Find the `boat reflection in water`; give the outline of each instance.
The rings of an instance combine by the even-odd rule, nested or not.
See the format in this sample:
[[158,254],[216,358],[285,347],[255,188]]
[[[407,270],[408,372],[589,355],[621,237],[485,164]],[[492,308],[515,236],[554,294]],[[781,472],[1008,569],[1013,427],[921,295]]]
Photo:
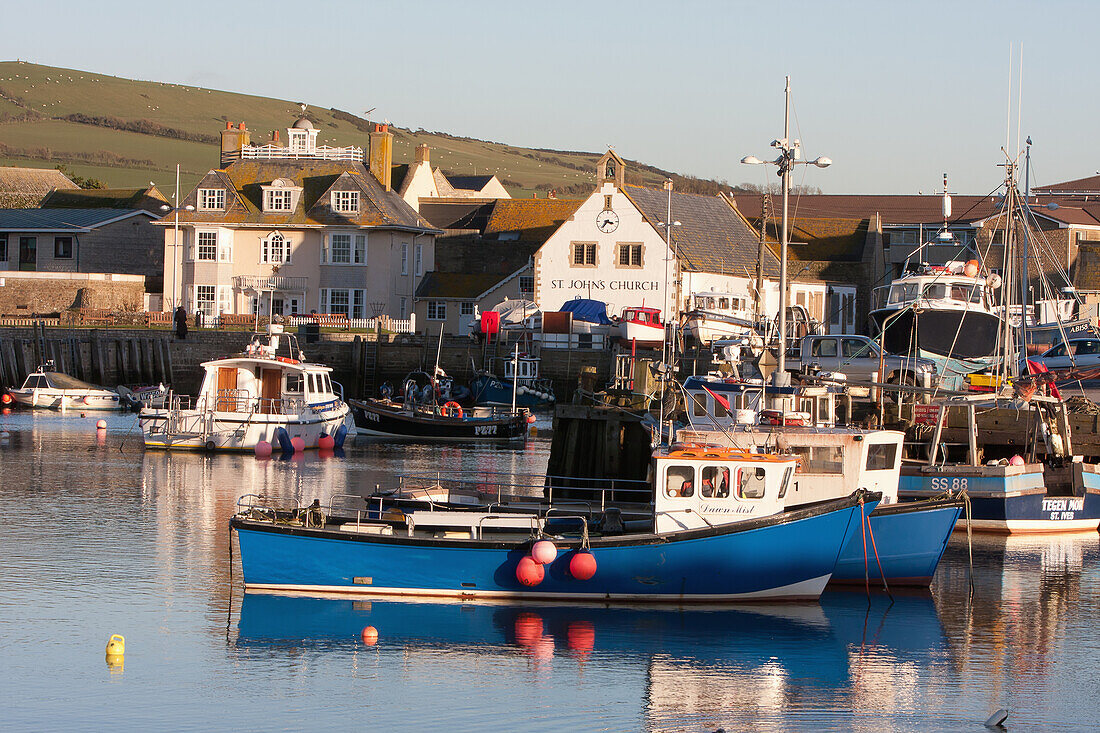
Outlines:
[[311,668],[321,655],[364,649],[359,635],[367,625],[379,629],[378,649],[405,660],[436,661],[450,672],[470,662],[486,673],[510,660],[527,658],[527,669],[575,672],[580,686],[586,676],[610,675],[630,692],[618,691],[617,700],[638,699],[648,728],[743,725],[764,720],[788,721],[792,706],[810,709],[850,696],[883,705],[883,684],[909,685],[908,695],[917,695],[913,682],[938,673],[936,659],[945,660],[947,646],[931,595],[898,597],[892,605],[886,597],[844,592],[825,594],[821,603],[693,607],[569,605],[557,604],[517,605],[368,601],[250,593],[244,595],[234,647],[244,658],[266,663],[285,656]]

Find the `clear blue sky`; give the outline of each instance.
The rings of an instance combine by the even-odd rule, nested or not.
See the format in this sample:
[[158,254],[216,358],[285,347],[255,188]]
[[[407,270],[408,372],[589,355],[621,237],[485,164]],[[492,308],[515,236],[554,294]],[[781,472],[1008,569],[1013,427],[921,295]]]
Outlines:
[[1095,52],[1100,3],[1092,2],[672,2],[463,2],[272,0],[257,3],[197,0],[161,7],[111,0],[27,3],[0,0],[5,26],[3,57],[135,78],[194,84],[362,112],[371,108],[396,124],[535,147],[599,151],[612,144],[620,154],[674,171],[731,181],[770,182],[775,177],[763,167],[739,166],[741,156],[769,153],[768,142],[781,135],[783,76],[792,75],[795,116],[807,156],[829,155],[836,163],[826,171],[811,170],[803,181],[831,193],[904,193],[937,191],[944,171],[958,193],[986,193],[998,185],[1005,141],[1010,43],[1024,46],[1022,137],[1033,136],[1033,181],[1048,183],[1092,175],[1100,169],[1100,90]]

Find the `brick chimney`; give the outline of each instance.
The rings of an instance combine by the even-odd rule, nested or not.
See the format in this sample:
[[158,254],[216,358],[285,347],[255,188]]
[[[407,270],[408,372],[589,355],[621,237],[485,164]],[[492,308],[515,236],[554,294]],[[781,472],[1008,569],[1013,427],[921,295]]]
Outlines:
[[415,163],[425,163],[429,162],[429,146],[425,144],[422,144],[417,146],[415,153]]
[[225,129],[221,131],[221,152],[220,167],[224,168],[240,158],[241,149],[250,143],[250,134],[243,121],[236,128],[232,123],[227,121]]
[[392,158],[393,134],[388,131],[388,124],[376,124],[370,136],[369,169],[371,173],[382,185],[387,191],[391,190]]

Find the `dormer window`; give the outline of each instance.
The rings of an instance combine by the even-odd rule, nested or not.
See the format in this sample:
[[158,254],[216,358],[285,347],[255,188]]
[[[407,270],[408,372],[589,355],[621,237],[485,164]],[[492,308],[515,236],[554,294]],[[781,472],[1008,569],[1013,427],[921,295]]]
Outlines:
[[291,191],[287,190],[270,190],[265,192],[265,203],[264,208],[268,211],[289,211],[292,209],[291,198]]
[[332,195],[332,207],[335,212],[340,213],[358,213],[359,209],[359,191],[335,191]]
[[218,188],[214,189],[198,189],[198,209],[201,211],[224,210],[226,205],[226,193],[225,189]]

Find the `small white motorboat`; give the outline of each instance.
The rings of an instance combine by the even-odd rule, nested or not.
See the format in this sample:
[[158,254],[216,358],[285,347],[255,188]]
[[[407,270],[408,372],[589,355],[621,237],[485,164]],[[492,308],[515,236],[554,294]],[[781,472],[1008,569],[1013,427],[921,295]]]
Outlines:
[[9,393],[17,404],[36,408],[90,410],[115,410],[120,408],[119,393],[81,381],[67,374],[55,371],[52,360],[40,366],[34,373],[28,375],[21,388],[9,388]]

